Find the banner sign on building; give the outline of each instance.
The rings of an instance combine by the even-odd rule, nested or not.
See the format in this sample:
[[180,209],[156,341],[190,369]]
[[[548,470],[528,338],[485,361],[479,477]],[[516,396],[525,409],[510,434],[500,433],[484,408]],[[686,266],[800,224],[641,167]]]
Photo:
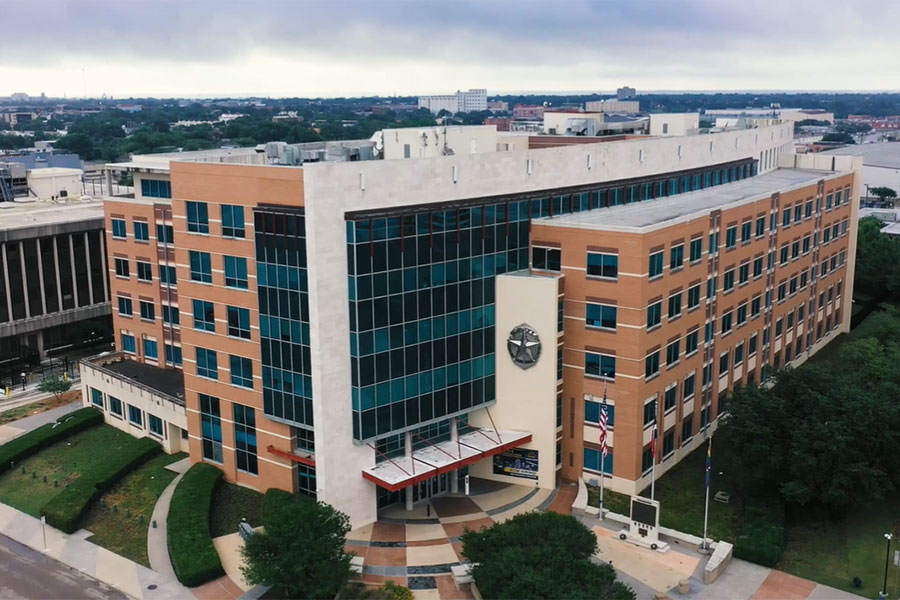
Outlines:
[[493,457],[493,473],[535,480],[538,480],[538,450],[515,448]]

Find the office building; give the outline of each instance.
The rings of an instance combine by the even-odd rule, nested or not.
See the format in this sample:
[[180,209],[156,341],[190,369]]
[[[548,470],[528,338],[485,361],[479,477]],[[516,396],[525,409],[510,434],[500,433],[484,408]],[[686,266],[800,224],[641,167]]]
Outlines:
[[460,112],[466,112],[485,111],[488,109],[486,89],[471,89],[467,91],[459,91],[455,94],[450,95],[420,96],[418,102],[419,108],[426,108],[436,115],[444,109],[452,114]]
[[[106,199],[107,238],[118,354],[86,361],[82,376],[84,398],[132,431],[168,442],[185,434],[191,460],[219,465],[227,480],[261,490],[273,487],[316,497],[347,513],[354,528],[374,521],[381,506],[414,503],[461,488],[465,475],[552,489],[559,479],[597,478],[593,403],[605,387],[616,410],[610,487],[630,493],[644,485],[644,412],[650,411],[666,435],[677,417],[676,445],[691,413],[690,437],[695,445],[721,414],[720,394],[740,381],[749,382],[749,346],[735,359],[737,339],[758,329],[753,381],[761,381],[761,364],[795,364],[847,326],[852,271],[854,175],[838,163],[793,163],[791,124],[763,128],[694,136],[569,144],[397,160],[325,162],[288,166],[170,157],[167,163],[123,165],[135,176],[135,198]],[[698,324],[710,333],[697,339],[697,352],[679,346],[679,366],[656,375],[644,369],[659,349],[661,370],[674,339],[688,336]],[[697,370],[695,402],[668,409],[668,390],[676,379],[680,394],[689,370]],[[681,288],[681,319],[663,310],[659,325],[644,320],[651,305],[677,306],[669,299]],[[183,384],[156,385],[155,373],[183,373]],[[667,440],[658,458],[663,468],[679,460],[669,455]],[[147,373],[114,364],[121,359],[141,363]],[[149,389],[129,392],[134,379]],[[655,393],[657,412],[644,407]],[[750,321],[757,294],[760,316]],[[727,372],[719,355],[729,350]],[[711,359],[710,381],[701,379]],[[143,178],[155,182],[147,195]],[[704,238],[698,255],[692,241]],[[749,322],[739,327],[738,310]]]
[[590,112],[618,113],[619,114],[634,114],[640,112],[640,101],[632,100],[607,99],[598,101],[589,101],[585,103],[585,111]]
[[616,96],[616,100],[628,100],[632,99],[636,97],[636,92],[635,88],[624,86],[617,89]]
[[515,106],[513,109],[513,118],[519,120],[542,120],[546,107],[542,105],[520,105]]
[[111,339],[111,327],[105,239],[103,233],[104,216],[102,203],[95,201],[80,201],[73,198],[63,202],[0,202],[0,301],[0,376],[19,373],[22,363],[75,347]]

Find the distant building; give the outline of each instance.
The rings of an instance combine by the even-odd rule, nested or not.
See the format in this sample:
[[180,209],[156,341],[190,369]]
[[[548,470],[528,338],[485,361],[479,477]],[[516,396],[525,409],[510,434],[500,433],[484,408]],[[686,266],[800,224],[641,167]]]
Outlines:
[[509,108],[508,102],[504,101],[489,101],[487,104],[487,109],[496,112],[508,112]]
[[601,112],[574,111],[558,109],[544,111],[543,133],[547,135],[578,136],[584,136],[588,137],[625,134],[647,134],[649,121],[645,116],[636,118],[614,115],[607,115]]
[[451,95],[420,96],[418,102],[419,108],[426,108],[434,114],[439,114],[443,109],[455,115],[458,112],[469,112],[484,111],[488,109],[486,89],[471,89],[467,91],[459,91],[455,94]]
[[834,113],[819,109],[785,108],[731,108],[727,109],[708,109],[703,112],[708,117],[729,117],[733,118],[750,117],[762,117],[760,118],[771,117],[778,118],[787,121],[798,121],[809,120],[826,121],[832,124],[835,120]]
[[511,130],[511,125],[514,119],[506,117],[489,117],[484,120],[484,125],[491,125],[495,126],[497,131],[507,132]]
[[649,131],[650,135],[663,136],[679,136],[692,135],[699,132],[699,113],[659,113],[650,115],[650,122]]
[[626,101],[611,99],[585,102],[585,111],[595,111],[609,113],[636,114],[640,112],[640,105],[639,101]]
[[483,153],[496,151],[497,144],[496,127],[492,125],[482,126],[445,126],[386,129],[380,132],[383,142],[383,159],[430,158],[444,156]]
[[539,120],[543,118],[545,110],[544,105],[520,105],[515,106],[513,109],[513,117],[518,120]]
[[823,148],[822,153],[826,155],[838,156],[844,155],[861,156],[863,161],[862,174],[862,185],[869,188],[878,187],[889,187],[900,193],[900,142],[890,142],[855,145],[849,145],[837,148]]
[[636,92],[635,88],[624,86],[617,89],[616,96],[617,100],[627,100],[636,97]]
[[29,100],[29,96],[27,93],[23,93],[14,93],[9,96],[10,101],[15,102],[25,102]]
[[272,122],[278,123],[279,122],[293,122],[302,123],[304,120],[303,116],[297,114],[297,111],[289,111],[285,112],[282,112],[272,117]]
[[28,110],[17,110],[13,109],[9,110],[0,111],[0,120],[7,122],[10,126],[14,126],[20,123],[30,122],[39,118],[38,113]]

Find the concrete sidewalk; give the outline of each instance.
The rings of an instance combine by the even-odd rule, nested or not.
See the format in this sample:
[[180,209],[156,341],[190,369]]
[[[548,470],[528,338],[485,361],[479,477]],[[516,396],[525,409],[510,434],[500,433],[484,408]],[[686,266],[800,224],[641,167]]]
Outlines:
[[167,537],[167,518],[172,497],[175,489],[190,465],[189,457],[166,466],[166,469],[179,473],[177,477],[173,479],[159,497],[154,507],[148,532],[147,543],[148,557],[152,569],[172,579],[176,579],[176,575],[172,566],[168,550]]
[[67,414],[79,409],[83,406],[81,402],[74,402],[38,414],[23,418],[5,425],[0,425],[0,444],[4,443],[48,423],[52,423],[61,417]]
[[195,598],[190,589],[182,585],[175,579],[154,571],[87,541],[90,533],[84,530],[68,535],[48,525],[43,527],[40,520],[4,504],[0,504],[0,533],[24,545],[36,550],[121,591],[138,600],[178,600]]

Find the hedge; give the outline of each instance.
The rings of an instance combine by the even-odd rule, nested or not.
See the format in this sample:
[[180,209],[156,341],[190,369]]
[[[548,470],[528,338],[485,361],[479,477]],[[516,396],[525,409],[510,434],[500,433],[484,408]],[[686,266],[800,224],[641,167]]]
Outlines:
[[169,554],[173,568],[178,579],[184,586],[195,587],[220,576],[224,573],[218,553],[213,545],[210,530],[210,512],[214,490],[223,473],[217,468],[209,464],[199,463],[192,466],[184,475],[176,487],[170,505],[167,521],[167,537]]
[[67,533],[76,531],[79,523],[93,502],[102,492],[110,487],[135,468],[162,451],[160,444],[150,438],[133,438],[119,451],[107,455],[106,459],[87,470],[41,508],[41,514],[46,517],[49,524]]
[[267,491],[263,498],[261,513],[261,519],[263,527],[268,529],[273,520],[278,518],[282,506],[295,502],[312,501],[308,496],[297,495],[278,489],[272,488]]
[[781,556],[785,540],[785,518],[783,501],[777,497],[761,498],[755,497],[745,501],[742,526],[735,541],[733,553],[735,557],[768,567],[775,567]]
[[86,407],[75,411],[62,417],[55,423],[49,423],[4,444],[0,446],[0,474],[4,473],[16,463],[21,461],[51,445],[76,433],[103,423],[103,414],[94,408]]

